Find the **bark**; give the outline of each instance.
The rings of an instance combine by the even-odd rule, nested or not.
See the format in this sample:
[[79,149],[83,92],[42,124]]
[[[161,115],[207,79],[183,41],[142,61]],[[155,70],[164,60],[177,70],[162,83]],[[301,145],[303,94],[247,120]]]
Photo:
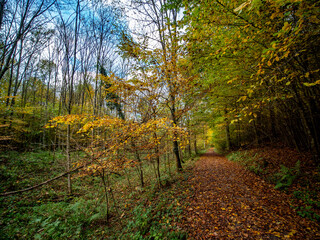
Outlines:
[[1,31],[3,21],[5,6],[5,5],[7,1],[8,0],[0,0],[0,29]]
[[174,140],[173,143],[173,149],[176,159],[176,163],[177,171],[181,171],[182,170],[182,166],[180,157],[179,152],[179,148],[177,140]]
[[140,180],[140,184],[142,189],[144,186],[144,178],[142,166],[142,162],[140,156],[140,155],[134,144],[134,143],[132,144],[135,152],[135,156],[138,163],[138,169]]
[[[66,147],[67,163],[67,171],[69,172],[71,165],[70,149],[70,145],[71,135],[70,137],[71,133],[70,126],[68,123],[67,128],[67,140]],[[68,173],[67,178],[68,176],[68,182],[67,180],[68,188],[68,194],[71,195],[72,193],[72,186],[71,177],[71,173]]]
[[197,143],[197,137],[195,133],[194,138],[194,149],[196,154],[200,153],[198,152]]
[[105,172],[103,168],[102,172],[101,177],[103,185],[104,192],[105,196],[106,206],[106,214],[108,220],[109,217],[109,199],[108,194],[107,183],[105,177]]
[[[161,182],[160,167],[160,151],[158,146],[157,145],[155,149],[156,157],[156,166],[157,176],[159,187],[160,189],[161,187]],[[157,139],[157,135],[155,132],[154,135],[155,139]]]
[[[231,147],[230,140],[230,131],[229,124],[229,120],[226,116],[225,121],[226,125],[225,129],[226,139],[226,150],[229,151]],[[225,115],[227,114],[227,110],[225,110]]]

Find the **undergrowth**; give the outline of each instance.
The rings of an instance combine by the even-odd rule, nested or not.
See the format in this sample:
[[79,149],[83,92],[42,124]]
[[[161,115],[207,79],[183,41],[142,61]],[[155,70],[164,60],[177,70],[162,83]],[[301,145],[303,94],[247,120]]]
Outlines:
[[141,204],[137,206],[133,209],[133,215],[132,219],[128,221],[127,225],[124,229],[118,239],[182,239],[186,239],[187,235],[183,232],[177,231],[176,227],[171,222],[178,222],[180,219],[181,208],[177,204],[177,199],[168,202],[168,196],[163,196],[163,194],[168,194],[168,192],[162,193],[159,197],[159,201],[154,202],[147,206]]
[[[162,158],[161,165],[161,188],[154,177],[155,169],[152,163],[144,163],[145,182],[146,186],[142,189],[138,187],[140,182],[135,169],[130,170],[120,176],[115,175],[110,179],[116,201],[108,203],[112,206],[108,220],[106,213],[106,204],[100,182],[96,176],[74,177],[73,182],[74,195],[70,196],[66,195],[66,179],[62,178],[53,183],[36,190],[12,196],[0,197],[0,239],[140,239],[186,239],[186,234],[175,227],[173,222],[178,221],[181,210],[178,204],[178,198],[175,194],[174,188],[185,178],[185,172],[176,173],[173,164],[168,166],[166,161]],[[50,152],[40,151],[42,152],[25,153],[9,152],[0,154],[0,170],[1,192],[12,191],[30,186],[57,175],[64,171],[65,156],[59,152],[54,155]],[[184,167],[192,166],[197,156],[193,154],[189,159],[185,160]],[[129,178],[131,183],[127,184]]]
[[240,152],[234,152],[227,156],[228,159],[232,161],[237,162],[244,166],[247,169],[259,175],[259,174],[263,173],[263,166],[260,162],[259,159],[256,153],[254,156],[250,156],[246,151],[242,151]]
[[280,171],[274,174],[275,182],[276,182],[275,189],[280,189],[290,187],[293,183],[295,179],[299,176],[300,172],[300,161],[297,161],[294,167],[293,168],[289,168],[283,165],[279,166],[281,167]]
[[[263,159],[258,153],[253,154],[248,151],[239,151],[237,152],[233,152],[226,157],[232,161],[237,162],[243,166],[250,171],[253,172],[261,177],[265,180],[273,184],[275,189],[284,190],[290,193],[289,190],[293,188],[293,184],[298,182],[299,177],[302,175],[301,168],[301,163],[299,159],[292,168],[280,164],[280,168],[278,170],[274,170],[277,168],[271,168],[270,165],[275,165]],[[318,192],[312,191],[307,190],[310,185],[306,185],[302,186],[295,184],[294,190],[292,190],[291,198],[292,204],[291,206],[295,209],[298,215],[320,222],[320,215],[318,214],[320,207],[320,202],[318,199]]]
[[[320,215],[314,210],[316,209],[320,209],[320,202],[318,198],[318,192],[306,190],[298,190],[293,192],[293,194],[294,198],[303,202],[303,206],[299,206],[293,205],[293,206],[297,213],[302,217],[304,217],[320,222]],[[294,202],[294,201],[295,200],[291,201]]]
[[[266,166],[267,168],[268,163],[263,160],[257,153],[253,155],[250,154],[246,151],[241,151],[237,152],[234,152],[228,155],[227,158],[232,161],[237,162],[243,166],[250,171],[255,173],[258,175],[262,176],[267,173]],[[300,172],[300,161],[297,161],[293,168],[289,168],[283,165],[280,165],[280,171],[272,173],[272,175],[267,176],[266,180],[270,181],[275,184],[275,189],[285,189],[293,184],[294,180],[299,176]]]

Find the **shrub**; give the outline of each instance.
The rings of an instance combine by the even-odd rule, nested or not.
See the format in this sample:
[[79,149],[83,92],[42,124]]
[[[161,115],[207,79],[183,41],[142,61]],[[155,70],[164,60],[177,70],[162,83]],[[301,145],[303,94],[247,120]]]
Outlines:
[[142,205],[137,206],[133,211],[134,216],[133,216],[132,220],[128,222],[127,226],[120,238],[125,239],[131,239],[135,240],[144,239],[172,239],[181,240],[187,237],[185,233],[176,231],[173,226],[170,225],[170,223],[173,219],[177,220],[176,218],[179,213],[180,209],[174,209],[173,204],[166,208],[161,201],[158,206],[156,206],[154,210],[152,206],[146,207]]
[[259,175],[263,173],[263,168],[259,161],[260,160],[257,156],[257,154],[253,155],[255,156],[250,156],[246,151],[242,151],[240,152],[234,152],[227,156],[227,158],[231,161],[237,162],[244,166],[247,169]]
[[281,166],[280,172],[279,172],[274,175],[276,180],[276,184],[275,189],[287,188],[287,187],[291,186],[294,181],[300,173],[300,161],[297,161],[294,168],[291,169],[286,167],[282,165]]
[[3,225],[3,232],[6,233],[4,239],[22,239],[20,238],[29,239],[87,239],[86,236],[89,232],[86,226],[87,226],[95,221],[105,218],[105,208],[102,206],[96,206],[95,200],[87,200],[81,199],[71,203],[63,202],[42,204],[38,206],[21,208],[18,212],[13,211],[14,217],[10,222],[10,224]]
[[312,220],[314,220],[320,222],[320,215],[315,212],[315,209],[319,209],[320,207],[320,202],[318,199],[318,194],[317,192],[304,190],[305,191],[294,191],[293,194],[294,198],[298,199],[303,201],[304,206],[301,206],[295,207],[295,210],[297,210],[297,214],[301,216],[302,217],[306,217]]

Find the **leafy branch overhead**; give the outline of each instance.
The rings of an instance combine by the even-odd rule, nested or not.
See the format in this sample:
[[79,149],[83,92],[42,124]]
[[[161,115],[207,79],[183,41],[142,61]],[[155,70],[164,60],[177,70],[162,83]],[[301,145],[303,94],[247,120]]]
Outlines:
[[[84,138],[91,142],[88,147],[82,147],[83,150],[88,153],[90,157],[86,157],[74,163],[76,167],[83,165],[86,161],[92,163],[86,166],[85,171],[92,172],[98,171],[102,169],[111,172],[117,172],[121,171],[123,167],[133,166],[138,163],[126,157],[128,152],[142,151],[148,153],[162,145],[163,139],[170,139],[178,141],[183,149],[187,143],[187,132],[182,128],[175,126],[171,126],[171,121],[165,118],[159,119],[153,119],[143,123],[139,123],[106,116],[102,117],[98,117],[87,115],[67,115],[53,118],[47,126],[47,128],[54,128],[67,125],[71,126],[81,140],[85,142]],[[157,154],[147,154],[146,159],[150,161],[162,153],[158,152]],[[98,135],[92,136],[93,131],[103,132],[104,136]]]

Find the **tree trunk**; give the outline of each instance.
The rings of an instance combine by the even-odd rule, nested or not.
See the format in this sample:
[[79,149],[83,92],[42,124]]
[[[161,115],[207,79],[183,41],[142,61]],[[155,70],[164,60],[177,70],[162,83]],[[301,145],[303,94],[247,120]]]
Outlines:
[[174,140],[173,143],[173,149],[176,159],[176,163],[177,171],[181,171],[182,170],[182,166],[180,157],[179,152],[179,148],[177,140]]
[[196,154],[200,153],[198,152],[197,143],[197,137],[195,133],[194,138],[194,146],[195,154]]
[[[155,150],[156,152],[156,164],[157,176],[158,180],[159,188],[161,188],[161,182],[160,167],[160,153],[158,145],[157,145]],[[157,140],[157,136],[155,132],[154,135],[156,138]]]
[[142,166],[142,163],[139,152],[137,152],[139,151],[135,149],[135,145],[133,144],[134,149],[137,162],[138,162],[138,171],[140,179],[140,184],[142,189],[144,186],[144,178]]
[[226,119],[226,126],[225,130],[226,136],[226,150],[229,151],[231,147],[230,140],[230,135],[229,122],[227,118]]
[[[68,123],[67,128],[67,138],[66,147],[67,163],[67,171],[69,172],[71,168],[71,164],[70,151],[70,143],[71,135],[70,137],[71,133],[70,126]],[[68,187],[68,194],[71,195],[72,193],[71,175],[71,173],[68,173],[67,177],[68,181],[67,179]]]
[[109,218],[109,207],[110,209],[109,204],[109,199],[108,194],[107,183],[105,177],[105,172],[103,169],[102,172],[101,176],[104,192],[106,204],[106,211],[107,221]]

